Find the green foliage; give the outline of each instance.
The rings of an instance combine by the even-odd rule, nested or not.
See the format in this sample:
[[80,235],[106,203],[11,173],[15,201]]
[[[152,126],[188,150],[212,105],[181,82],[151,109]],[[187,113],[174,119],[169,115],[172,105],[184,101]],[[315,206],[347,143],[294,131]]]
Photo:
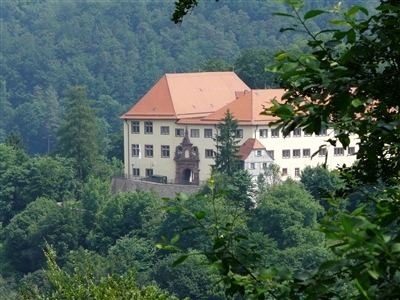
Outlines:
[[194,251],[188,251],[189,257],[185,261],[185,265],[180,265],[172,269],[170,265],[180,257],[179,253],[171,254],[157,262],[151,272],[151,278],[157,282],[162,289],[173,291],[181,299],[186,297],[191,299],[208,300],[227,299],[220,284],[216,284],[218,281],[218,272],[214,269],[212,269],[205,265],[206,260],[198,255],[190,255]]
[[116,240],[132,232],[132,231],[146,235],[147,228],[150,234],[153,225],[153,218],[158,218],[159,213],[157,209],[161,203],[159,199],[155,195],[150,192],[130,192],[128,193],[119,193],[107,199],[105,203],[99,208],[95,216],[95,221],[94,228],[89,235],[87,239],[91,249],[95,249],[102,253],[106,253],[110,246],[115,244]]
[[44,266],[45,260],[42,250],[46,240],[54,246],[60,254],[62,259],[71,250],[75,249],[82,243],[85,232],[79,211],[61,207],[54,201],[42,198],[40,198],[29,204],[25,210],[13,217],[10,223],[4,228],[4,243],[3,247],[4,255],[11,267],[17,271],[23,273],[32,272]]
[[18,131],[11,131],[7,136],[4,141],[5,145],[12,147],[13,147],[14,150],[18,150],[25,151],[25,149],[21,135]]
[[262,195],[266,193],[269,187],[281,184],[282,183],[282,179],[281,170],[280,166],[274,163],[270,163],[272,164],[268,164],[266,168],[265,167],[262,174],[261,172],[257,178],[257,183],[258,195]]
[[318,225],[318,216],[322,214],[323,209],[301,185],[290,179],[288,179],[280,185],[271,186],[265,194],[261,196],[255,214],[255,218],[252,218],[249,225],[252,230],[262,232],[277,241],[278,245],[281,249],[303,245],[317,245],[322,243],[322,236],[315,231]]
[[134,279],[134,271],[130,271],[127,277],[119,276],[114,274],[103,279],[98,283],[93,282],[93,267],[88,260],[84,269],[74,268],[74,274],[68,274],[59,267],[56,261],[55,251],[47,243],[46,247],[47,269],[45,273],[48,280],[53,287],[53,289],[47,293],[41,294],[35,286],[26,287],[22,292],[23,299],[66,299],[89,299],[112,300],[127,299],[150,300],[156,299],[163,300],[178,300],[178,298],[174,297],[154,286],[150,286],[138,288]]
[[240,165],[239,160],[240,158],[237,153],[240,147],[239,144],[239,140],[236,135],[238,127],[238,120],[232,115],[228,109],[225,116],[217,126],[217,132],[215,136],[214,141],[216,143],[215,162],[214,166],[216,170],[226,175],[231,176],[238,170]]
[[200,63],[194,70],[194,71],[203,72],[212,72],[231,71],[234,67],[225,61],[214,56],[209,59],[205,61]]
[[122,162],[124,162],[124,147],[123,132],[121,129],[119,132],[109,135],[108,138],[109,141],[108,150],[106,154],[107,158],[111,160],[112,158],[116,158]]
[[[71,200],[75,200],[79,184],[73,164],[73,160],[60,157],[36,157],[21,164],[16,160],[10,163],[2,176],[0,170],[0,181],[2,185],[0,192],[0,220],[6,225],[13,216],[23,210],[27,205],[35,200],[39,197],[45,197],[53,200],[59,202]],[[14,151],[16,159],[20,150]]]
[[[246,170],[237,170],[233,175],[230,180],[235,188],[231,191],[230,196],[231,200],[236,203],[245,208],[245,210],[249,210],[254,207],[255,203],[254,201],[255,193],[255,187],[252,179],[252,175]],[[225,186],[226,184],[228,182],[225,182]]]
[[[300,182],[304,185],[305,189],[323,206],[327,209],[331,208],[327,201],[324,201],[324,198],[332,198],[336,191],[340,189],[340,185],[341,183],[338,174],[331,172],[322,166],[318,165],[315,167],[307,166],[302,170],[300,178]],[[347,204],[343,201],[342,205]]]
[[234,67],[235,71],[240,78],[252,89],[263,89],[267,88],[276,87],[276,75],[272,73],[265,70],[265,67],[271,64],[274,60],[274,52],[270,50],[257,49],[248,49],[242,51],[238,56],[235,61]]
[[[342,166],[339,170],[339,175],[345,186],[327,199],[332,206],[321,220],[320,231],[326,236],[329,253],[313,247],[321,241],[312,229],[317,225],[317,215],[321,208],[305,191],[296,190],[293,182],[284,183],[281,187],[271,187],[263,198],[266,204],[260,203],[259,218],[251,219],[255,223],[265,220],[265,225],[257,228],[271,229],[270,236],[277,239],[279,247],[286,247],[281,254],[292,252],[291,257],[308,253],[303,243],[313,249],[309,252],[318,257],[308,267],[295,261],[291,263],[292,268],[276,264],[258,267],[257,273],[245,262],[244,277],[226,262],[226,257],[232,257],[230,248],[225,248],[222,255],[214,257],[214,263],[226,266],[221,273],[228,286],[225,293],[249,293],[255,298],[298,299],[397,299],[399,294],[399,240],[398,225],[400,218],[398,203],[399,195],[400,172],[398,147],[399,125],[397,90],[399,83],[399,22],[400,18],[399,0],[382,1],[371,16],[363,6],[354,6],[343,11],[339,3],[333,10],[315,9],[302,14],[303,2],[286,0],[293,12],[281,12],[275,14],[296,23],[280,31],[304,31],[309,35],[308,44],[312,52],[308,54],[293,54],[282,52],[275,57],[276,63],[268,70],[280,72],[280,86],[288,91],[279,101],[275,100],[272,107],[265,110],[263,114],[279,118],[270,124],[282,129],[285,136],[297,128],[302,128],[305,132],[319,134],[322,129],[333,128],[337,132],[327,141],[334,146],[340,143],[346,149],[350,142],[350,135],[355,134],[359,137],[357,163],[352,166]],[[351,212],[341,207],[336,195],[344,197],[361,190],[365,193],[364,203]],[[313,20],[328,14],[333,16],[328,29],[312,33]],[[219,249],[229,240],[209,233],[215,248]],[[227,280],[230,271],[236,275],[235,280]],[[249,253],[253,253],[251,248],[245,248]],[[292,202],[302,196],[301,201]]]
[[71,87],[65,92],[66,112],[65,121],[61,126],[57,134],[58,138],[57,153],[68,158],[74,158],[76,161],[76,166],[80,179],[85,179],[93,168],[98,157],[100,149],[100,142],[98,136],[100,131],[95,118],[95,110],[91,108],[90,103],[87,99],[87,88],[83,86],[79,86],[75,87]]

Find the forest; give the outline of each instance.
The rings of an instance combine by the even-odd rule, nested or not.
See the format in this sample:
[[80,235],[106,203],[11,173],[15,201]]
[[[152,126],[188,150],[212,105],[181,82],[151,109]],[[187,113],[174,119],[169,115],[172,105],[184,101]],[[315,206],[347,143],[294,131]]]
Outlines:
[[[69,86],[88,86],[88,99],[94,100],[93,107],[98,109],[97,119],[105,136],[105,149],[112,139],[109,135],[120,132],[122,127],[119,117],[139,100],[164,73],[233,70],[252,88],[262,88],[276,86],[272,74],[264,72],[264,66],[272,62],[274,53],[278,50],[286,49],[301,53],[307,46],[301,34],[279,34],[280,27],[286,27],[286,20],[272,15],[273,11],[285,12],[289,7],[275,1],[222,1],[218,3],[203,1],[179,27],[170,20],[174,9],[173,0],[167,1],[27,1],[1,1],[0,96],[0,143],[12,129],[20,132],[29,155],[50,153],[55,147],[57,129],[64,118],[64,93]],[[311,8],[332,8],[336,3],[329,0],[309,2]],[[313,23],[313,31],[327,24],[322,18]],[[358,2],[353,0],[342,4],[347,7]],[[367,7],[373,7],[373,1],[369,1]]]
[[[123,292],[136,293],[137,299],[248,299],[254,297],[261,299],[333,299],[395,299],[399,293],[399,271],[400,237],[397,231],[399,220],[398,109],[396,97],[398,62],[398,8],[395,0],[375,2],[361,3],[374,14],[372,18],[355,20],[357,13],[367,15],[365,7],[349,8],[358,2],[352,1],[343,4],[342,19],[327,24],[325,16],[335,4],[329,1],[309,1],[304,8],[306,15],[292,15],[300,9],[298,2],[242,1],[226,2],[202,1],[177,27],[170,20],[174,7],[173,2],[104,2],[26,1],[2,2],[1,28],[0,169],[0,299],[69,299],[66,295],[76,295],[77,299],[88,299],[88,295],[103,295],[103,299],[120,299]],[[286,105],[277,104],[261,113],[278,117],[284,135],[298,127],[318,134],[322,128],[332,127],[339,132],[331,144],[340,143],[346,148],[349,134],[361,136],[357,163],[331,172],[322,166],[303,169],[300,182],[289,179],[282,183],[277,166],[273,166],[257,179],[257,190],[250,186],[246,172],[237,171],[231,174],[219,169],[195,195],[178,194],[176,199],[164,199],[150,190],[110,194],[110,178],[122,169],[122,143],[118,116],[132,106],[164,72],[234,70],[252,88],[279,86],[288,89]],[[307,23],[308,37],[283,16]],[[343,30],[332,29],[334,25],[346,25]],[[300,101],[313,98],[312,105]],[[270,16],[278,10],[282,16]],[[281,72],[277,76],[265,70]]]

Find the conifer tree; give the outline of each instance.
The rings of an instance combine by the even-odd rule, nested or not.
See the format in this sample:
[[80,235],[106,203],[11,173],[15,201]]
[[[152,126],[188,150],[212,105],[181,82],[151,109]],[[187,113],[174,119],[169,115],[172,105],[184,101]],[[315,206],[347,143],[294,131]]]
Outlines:
[[240,147],[239,145],[239,140],[237,139],[238,121],[230,112],[228,108],[225,116],[217,126],[217,133],[214,139],[216,143],[215,164],[215,169],[224,174],[231,176],[239,169],[240,165],[239,157],[237,153]]
[[57,133],[58,141],[56,153],[65,157],[74,158],[76,161],[76,165],[80,179],[85,179],[94,165],[100,151],[100,141],[98,140],[99,128],[95,116],[96,109],[91,108],[89,99],[87,100],[87,86],[77,86],[73,87],[69,87],[65,93],[66,112],[65,121],[61,126]]

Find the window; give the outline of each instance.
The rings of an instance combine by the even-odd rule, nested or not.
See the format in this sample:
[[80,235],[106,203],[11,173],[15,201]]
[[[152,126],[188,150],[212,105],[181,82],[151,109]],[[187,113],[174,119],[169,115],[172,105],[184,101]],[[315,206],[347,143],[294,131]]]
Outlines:
[[321,148],[319,151],[319,156],[326,156],[327,150],[326,148]]
[[250,163],[250,169],[253,169],[254,171],[255,167],[255,163]]
[[335,136],[339,135],[340,131],[341,130],[336,129],[335,128],[334,133]]
[[300,168],[295,168],[295,175],[294,173],[295,177],[299,177],[300,175]]
[[191,129],[191,137],[199,138],[198,137],[200,136],[199,131],[199,129]]
[[260,150],[256,150],[256,156],[262,156],[262,151]]
[[162,145],[161,148],[161,156],[162,158],[166,158],[170,157],[170,146],[166,145]]
[[138,168],[133,168],[133,173],[132,171],[133,176],[140,176],[140,169]]
[[262,163],[262,169],[266,169],[268,165],[267,163]]
[[303,149],[303,157],[310,157],[310,149]]
[[303,131],[304,133],[304,137],[309,137],[313,135],[310,133],[306,133],[308,132]]
[[268,136],[268,129],[260,129],[259,134],[261,139],[262,138],[267,138]]
[[300,156],[300,149],[294,149],[293,152],[293,158],[299,158]]
[[355,153],[355,147],[349,147],[348,150],[348,155],[354,155]]
[[132,144],[132,157],[139,157],[140,153],[140,148],[139,144]]
[[205,152],[205,157],[208,158],[213,158],[214,156],[214,151],[211,149],[206,149]]
[[146,177],[152,176],[153,174],[153,170],[151,167],[150,169],[146,169]]
[[274,159],[274,151],[273,150],[269,150],[268,152],[267,150],[267,154],[273,159]]
[[212,129],[204,129],[204,137],[207,138],[212,138],[213,133],[212,135]]
[[175,129],[175,136],[178,137],[183,137],[184,135],[184,129]]
[[272,129],[271,132],[271,137],[274,138],[278,138],[279,136],[279,131],[277,130]]
[[237,129],[236,132],[236,137],[239,138],[243,138],[243,130],[241,129]]
[[153,122],[149,121],[146,121],[145,124],[145,134],[153,134]]
[[344,154],[344,149],[340,147],[335,147],[334,150],[334,155],[337,156],[343,156]]
[[287,176],[288,173],[287,168],[283,168],[282,171],[282,176]]
[[301,137],[301,129],[299,128],[295,128],[297,129],[294,129],[293,133],[293,137]]
[[161,135],[169,135],[169,126],[161,126]]
[[140,128],[139,121],[132,121],[131,124],[131,133],[134,134],[139,134],[140,132]]
[[282,150],[282,158],[290,158],[290,150]]
[[153,157],[153,145],[145,145],[145,157]]
[[327,134],[327,130],[326,129],[322,129],[318,135],[316,136],[326,136]]

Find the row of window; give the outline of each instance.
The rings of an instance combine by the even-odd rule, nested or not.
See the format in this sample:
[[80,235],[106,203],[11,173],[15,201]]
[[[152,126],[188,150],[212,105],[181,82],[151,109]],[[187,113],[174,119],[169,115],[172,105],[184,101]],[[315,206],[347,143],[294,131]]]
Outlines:
[[[264,162],[263,163],[259,163],[260,167],[260,169],[264,169],[267,168],[268,163]],[[253,169],[252,170],[256,169],[256,163],[250,163],[249,165],[249,169]]]
[[[153,122],[151,121],[145,121],[144,124],[144,133],[147,134],[153,134]],[[140,125],[139,121],[132,121],[131,124],[131,133],[134,134],[140,134]],[[160,131],[161,135],[168,135],[170,134],[170,130],[169,126],[160,126]],[[199,138],[200,136],[200,129],[191,129],[190,132],[190,137],[195,138]],[[212,138],[213,136],[213,129],[204,129],[204,138]],[[182,128],[176,128],[175,131],[175,136],[178,137],[183,137],[184,135],[184,129]],[[237,138],[243,138],[243,129],[237,129],[235,134]]]
[[[145,157],[150,158],[154,157],[154,146],[152,145],[144,145],[144,153]],[[168,145],[161,145],[161,157],[164,158],[169,158],[170,156],[170,146]],[[140,149],[140,145],[138,144],[132,144],[132,157],[139,157],[141,156]],[[205,158],[213,158],[214,156],[214,150],[210,149],[206,149],[205,152]],[[196,147],[193,148],[197,149]]]
[[[309,148],[305,149],[300,149],[286,150],[282,150],[282,158],[287,159],[291,158],[291,151],[292,153],[292,158],[299,158],[301,157],[306,158],[310,157],[311,153]],[[340,147],[335,147],[334,150],[334,156],[344,156],[345,152],[344,148]],[[318,156],[326,156],[327,152],[327,148],[321,148],[318,153]],[[355,147],[349,147],[347,151],[347,155],[351,155],[355,154]],[[273,159],[273,152],[271,156]]]
[[[153,121],[144,121],[144,134],[153,134]],[[132,134],[140,134],[140,121],[131,121],[131,130]],[[313,134],[304,133],[299,127],[293,130],[292,137],[302,137],[302,131],[304,137],[309,137]],[[160,131],[161,135],[170,135],[170,130],[169,126],[160,126]],[[190,129],[190,137],[196,138],[200,137],[200,129]],[[204,138],[213,138],[213,129],[204,129]],[[176,128],[175,131],[175,137],[184,137],[184,128]],[[260,129],[259,134],[260,138],[268,138],[268,129]],[[275,129],[271,129],[271,138],[280,138],[280,131]],[[236,138],[243,138],[243,129],[236,129]],[[315,136],[327,136],[327,129],[322,129],[319,135]],[[337,135],[341,132],[338,130],[334,130],[335,135]],[[286,137],[290,137],[290,134]]]
[[[138,168],[133,168],[132,173],[133,176],[137,176],[137,177],[141,176],[140,171],[140,169]],[[153,175],[153,169],[151,168],[146,168],[145,171],[145,176],[148,177]]]
[[[294,171],[294,175],[295,177],[299,177],[300,175],[300,168],[295,168]],[[286,168],[282,168],[282,174],[280,175],[284,176],[288,176],[289,175],[288,173],[288,169]]]
[[[300,128],[297,128],[293,130],[292,135],[293,137],[302,137],[302,133],[304,137],[309,137],[313,135],[302,131]],[[267,138],[268,136],[268,129],[261,129],[260,128],[259,133],[260,138]],[[279,138],[280,134],[279,130],[271,129],[271,137],[274,138]],[[326,129],[322,129],[319,135],[315,135],[318,136],[327,136],[327,131]],[[334,130],[335,137],[336,136],[340,134],[340,131],[338,130]],[[291,135],[290,133],[287,137],[290,137]]]
[[[288,149],[282,150],[282,159],[298,158],[302,157],[305,158],[309,158],[311,154],[311,150],[308,148],[306,149],[296,149],[290,150]],[[148,158],[154,157],[154,149],[153,145],[144,145],[144,151],[145,157],[150,157]],[[170,145],[161,145],[161,158],[170,158]],[[132,157],[140,157],[140,144],[132,144]],[[344,156],[345,150],[340,147],[334,147],[334,156]],[[214,150],[210,149],[205,149],[205,158],[214,158]],[[327,148],[320,148],[318,155],[321,156],[326,156],[327,152]],[[355,152],[355,147],[349,147],[347,151],[347,155],[353,155]],[[267,152],[270,157],[274,159],[274,150],[268,150]],[[261,150],[258,150],[256,154],[257,156],[261,156]]]

